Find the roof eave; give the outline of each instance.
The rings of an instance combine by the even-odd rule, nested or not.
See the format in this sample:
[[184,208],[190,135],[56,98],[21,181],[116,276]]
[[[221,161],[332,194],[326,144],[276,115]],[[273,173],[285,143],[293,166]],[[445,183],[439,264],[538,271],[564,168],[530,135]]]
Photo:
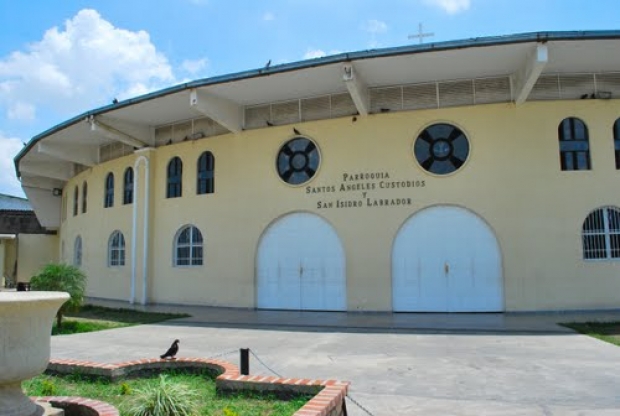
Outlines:
[[96,116],[114,110],[133,105],[190,89],[272,75],[338,63],[411,54],[471,48],[532,42],[592,40],[609,39],[620,39],[620,30],[603,30],[597,31],[533,32],[511,35],[474,38],[462,40],[403,46],[346,53],[290,63],[281,64],[270,67],[251,70],[201,79],[177,85],[88,111],[59,124],[33,137],[23,149],[15,156],[14,161],[16,175],[20,178],[19,162],[40,140],[77,123],[91,116]]

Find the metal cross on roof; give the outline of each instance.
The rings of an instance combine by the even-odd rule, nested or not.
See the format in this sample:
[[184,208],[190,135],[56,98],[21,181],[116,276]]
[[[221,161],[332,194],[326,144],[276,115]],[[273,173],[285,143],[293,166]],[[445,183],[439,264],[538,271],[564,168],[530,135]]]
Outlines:
[[423,38],[428,37],[434,36],[434,33],[424,33],[422,23],[419,23],[419,27],[418,34],[414,35],[410,35],[409,34],[408,39],[413,39],[417,38],[419,39],[419,43],[422,44],[423,42]]

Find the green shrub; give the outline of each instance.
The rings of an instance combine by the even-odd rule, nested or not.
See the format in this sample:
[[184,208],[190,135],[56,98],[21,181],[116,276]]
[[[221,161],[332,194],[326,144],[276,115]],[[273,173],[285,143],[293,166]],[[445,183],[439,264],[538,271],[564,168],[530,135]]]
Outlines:
[[120,394],[123,395],[130,395],[132,390],[130,386],[127,383],[123,382],[120,386]]
[[77,310],[82,305],[85,291],[86,279],[86,275],[78,268],[71,265],[50,263],[42,268],[38,274],[32,277],[30,281],[31,289],[39,291],[53,291],[68,292],[71,298],[61,306],[57,313],[57,328],[62,329],[62,318],[65,313]]
[[228,407],[225,407],[223,410],[225,416],[239,416],[239,414],[233,410]]
[[53,396],[57,395],[57,388],[54,382],[50,380],[43,380],[42,384],[41,385],[41,394],[44,396]]
[[146,388],[143,390],[135,390],[132,399],[126,403],[123,407],[124,412],[130,416],[191,416],[195,415],[198,397],[196,392],[190,389],[187,385],[180,383],[173,383],[169,381],[167,376],[162,374],[159,378],[159,383],[153,387]]

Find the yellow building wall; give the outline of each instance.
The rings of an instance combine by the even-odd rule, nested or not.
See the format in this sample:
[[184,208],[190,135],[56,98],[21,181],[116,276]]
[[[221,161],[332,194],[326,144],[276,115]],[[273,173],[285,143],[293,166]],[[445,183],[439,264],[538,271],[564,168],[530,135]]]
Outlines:
[[[589,100],[585,101],[531,102],[521,105],[501,104],[382,114],[299,123],[294,126],[318,145],[322,156],[320,169],[310,182],[298,187],[285,184],[278,176],[274,162],[281,146],[294,136],[292,126],[271,127],[162,146],[148,154],[150,175],[149,221],[148,302],[197,304],[236,307],[255,307],[256,299],[255,265],[257,248],[262,232],[278,218],[296,211],[316,213],[333,225],[340,238],[346,254],[348,310],[392,310],[391,251],[395,235],[406,220],[421,209],[436,205],[454,205],[467,208],[485,220],[497,237],[502,254],[505,307],[506,311],[617,308],[620,304],[620,270],[618,261],[583,261],[581,235],[582,222],[593,209],[609,205],[620,206],[619,172],[615,168],[612,125],[620,115],[620,100]],[[133,205],[122,206],[122,176],[126,167],[135,165],[138,153],[93,167],[69,181],[65,193],[71,202],[74,187],[88,181],[88,213],[73,217],[69,202],[67,220],[62,223],[60,237],[71,260],[74,241],[78,234],[83,236],[83,268],[89,277],[87,296],[129,300],[131,283],[131,241]],[[443,121],[460,127],[471,142],[468,162],[452,175],[440,176],[429,174],[418,165],[413,154],[413,141],[426,126]],[[589,128],[592,171],[561,171],[558,141],[558,126],[565,117],[580,117]],[[373,189],[364,197],[361,191],[317,193],[308,192],[308,188],[341,187],[344,174],[373,173],[389,174],[389,181],[418,181],[425,186],[396,189]],[[194,224],[203,233],[205,254],[203,267],[173,267],[173,238],[181,226]],[[196,195],[197,158],[208,149],[215,157],[215,194]],[[356,208],[318,208],[318,202],[410,197],[412,205]],[[183,197],[166,199],[166,166],[174,155],[183,159]],[[107,239],[116,228],[124,233],[127,249],[125,267],[107,267]],[[137,204],[137,234],[136,301],[141,301],[143,200]],[[115,173],[115,207],[103,208],[104,180],[108,172]],[[144,192],[144,164],[136,174]]]
[[33,234],[19,234],[17,238],[17,260],[18,264],[17,273],[17,281],[24,282],[28,282],[32,276],[36,275],[41,268],[47,264],[58,261],[58,237],[55,235]]
[[17,245],[15,238],[10,240],[3,240],[2,243],[4,251],[4,260],[3,275],[8,278],[15,282],[16,274]]

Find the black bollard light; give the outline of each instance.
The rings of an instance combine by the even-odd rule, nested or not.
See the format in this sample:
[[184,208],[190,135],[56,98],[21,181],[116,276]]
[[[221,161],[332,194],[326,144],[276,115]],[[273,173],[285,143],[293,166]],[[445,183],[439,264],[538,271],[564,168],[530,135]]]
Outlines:
[[241,375],[249,375],[249,348],[241,348],[240,351],[240,369]]

